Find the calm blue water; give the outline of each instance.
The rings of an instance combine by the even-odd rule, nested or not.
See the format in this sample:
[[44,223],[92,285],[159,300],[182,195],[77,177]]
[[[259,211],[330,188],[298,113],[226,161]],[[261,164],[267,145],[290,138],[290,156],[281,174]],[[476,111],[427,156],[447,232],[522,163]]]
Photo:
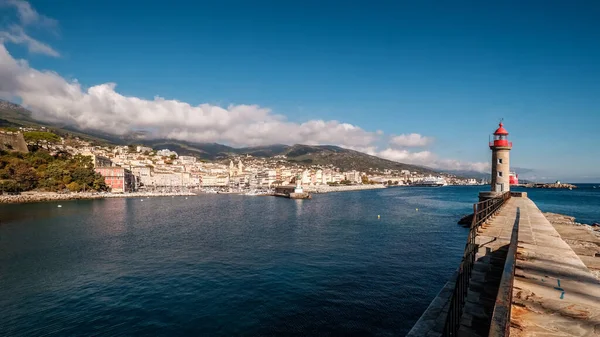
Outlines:
[[[292,200],[269,197],[249,197],[230,195],[207,195],[185,198],[120,199],[62,202],[62,209],[55,203],[0,205],[0,307],[0,335],[21,336],[68,335],[249,336],[303,336],[312,335],[397,336],[408,331],[457,266],[465,243],[467,230],[455,224],[459,217],[469,212],[480,187],[448,187],[444,188],[403,188],[315,195],[313,200]],[[559,203],[587,215],[581,205],[580,201]],[[540,191],[545,203],[549,208],[554,199]]]
[[579,188],[574,190],[562,189],[542,189],[520,188],[510,188],[513,190],[520,191],[524,191],[528,193],[528,197],[534,201],[541,211],[546,212],[553,212],[576,217],[576,221],[587,224],[600,223],[600,184],[576,184]]

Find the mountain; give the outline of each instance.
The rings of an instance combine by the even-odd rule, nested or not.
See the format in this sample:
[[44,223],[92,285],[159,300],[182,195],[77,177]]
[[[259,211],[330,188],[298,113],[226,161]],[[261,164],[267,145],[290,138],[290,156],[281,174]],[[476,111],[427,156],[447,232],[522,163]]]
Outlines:
[[454,175],[460,177],[465,177],[474,178],[480,180],[482,179],[486,180],[490,180],[492,175],[488,172],[483,172],[468,170],[441,170],[441,172],[442,172]]
[[274,145],[236,148],[216,143],[198,143],[168,139],[147,139],[144,133],[140,132],[121,137],[99,131],[87,130],[82,130],[69,125],[53,124],[35,120],[30,111],[17,104],[6,101],[0,100],[0,127],[37,126],[43,126],[62,136],[68,134],[100,143],[120,145],[139,144],[157,149],[170,149],[181,155],[192,155],[208,160],[226,160],[233,156],[250,155],[254,157],[269,158],[277,156],[284,156],[288,161],[306,165],[334,166],[344,170],[374,171],[387,169],[392,170],[407,170],[427,174],[436,174],[434,170],[424,167],[396,162],[341,147],[329,145],[304,145],[300,144],[292,145],[276,144]]
[[44,125],[44,123],[37,122],[31,117],[32,113],[28,110],[17,104],[12,103],[4,100],[0,100],[0,127],[11,127],[40,125],[40,124]]

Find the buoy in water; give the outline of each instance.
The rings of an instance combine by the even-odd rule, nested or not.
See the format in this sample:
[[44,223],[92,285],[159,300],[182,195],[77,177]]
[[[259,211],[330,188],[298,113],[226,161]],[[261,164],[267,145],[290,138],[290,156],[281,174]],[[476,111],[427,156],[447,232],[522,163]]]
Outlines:
[[377,218],[380,219],[380,215],[378,215]]
[[58,208],[61,208],[63,206],[61,205],[57,205]]
[[417,207],[416,209],[417,213],[419,210]]
[[143,199],[140,199],[140,201],[143,201]]
[[184,199],[189,199],[187,197]]

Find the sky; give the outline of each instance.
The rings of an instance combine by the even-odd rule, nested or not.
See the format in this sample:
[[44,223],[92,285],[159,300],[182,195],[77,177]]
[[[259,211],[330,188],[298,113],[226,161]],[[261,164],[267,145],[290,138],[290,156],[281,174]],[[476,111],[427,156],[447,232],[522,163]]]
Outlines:
[[200,142],[217,142],[238,147],[280,143],[329,144],[354,149],[392,160],[444,169],[490,171],[491,155],[487,141],[502,118],[514,145],[511,155],[511,166],[523,178],[542,181],[600,182],[600,19],[600,1],[240,1],[138,1],[0,0],[0,97],[23,103],[40,119],[70,123],[81,127],[122,134],[143,130],[152,136]]

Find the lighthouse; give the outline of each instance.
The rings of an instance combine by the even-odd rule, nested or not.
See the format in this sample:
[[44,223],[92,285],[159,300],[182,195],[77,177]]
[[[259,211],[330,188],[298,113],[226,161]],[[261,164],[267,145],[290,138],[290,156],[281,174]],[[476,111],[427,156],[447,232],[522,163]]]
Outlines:
[[489,192],[481,192],[478,199],[483,200],[495,197],[501,195],[502,193],[510,191],[510,158],[509,154],[513,143],[508,141],[508,132],[504,127],[502,121],[493,135],[493,140],[489,144],[490,149],[492,150],[491,191]]

